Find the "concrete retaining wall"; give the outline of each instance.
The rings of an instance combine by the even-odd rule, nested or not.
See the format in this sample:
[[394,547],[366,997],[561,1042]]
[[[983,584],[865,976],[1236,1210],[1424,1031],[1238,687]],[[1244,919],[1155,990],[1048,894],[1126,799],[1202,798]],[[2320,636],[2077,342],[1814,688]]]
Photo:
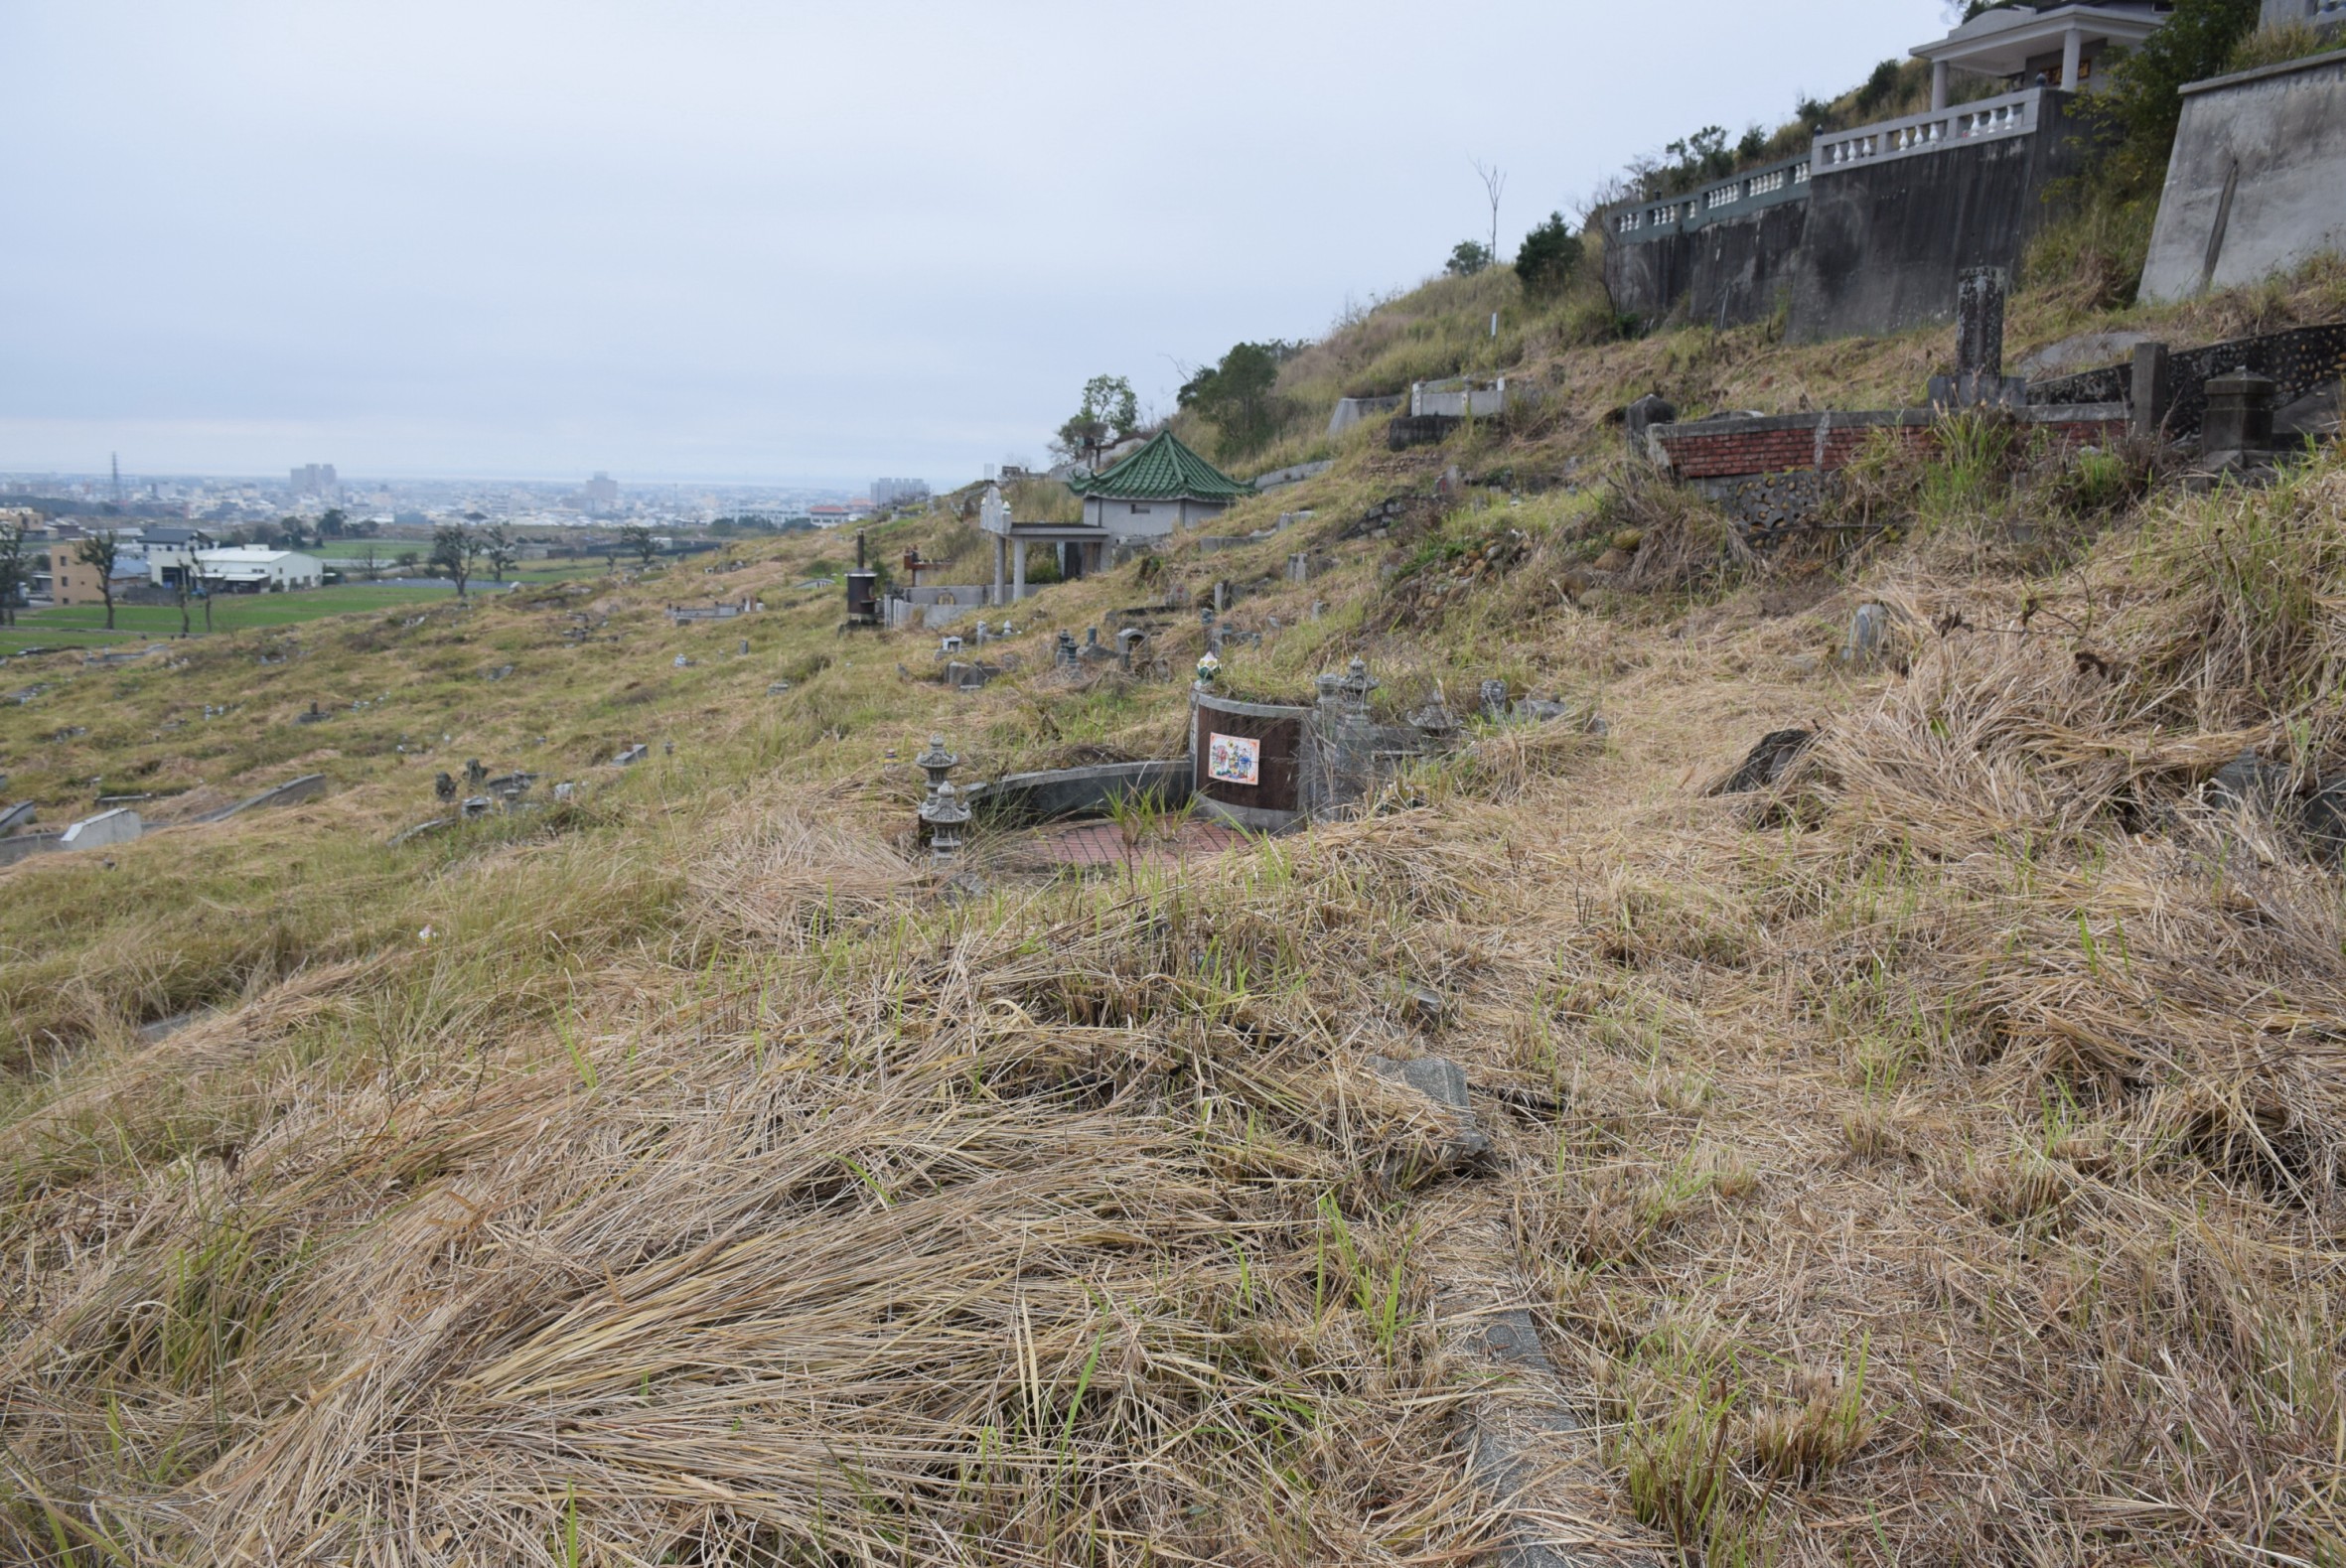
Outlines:
[[1766,320],[1792,291],[1795,265],[1808,228],[1808,203],[1793,202],[1757,210],[1737,218],[1690,229],[1679,229],[1635,243],[1608,241],[1603,256],[1603,276],[1615,309],[1651,324],[1667,320],[1722,328]]
[[2015,268],[2026,244],[2055,212],[2042,200],[2049,186],[2080,171],[2087,155],[2084,124],[2068,111],[2069,95],[2045,91],[2036,104],[2036,129],[2025,134],[1949,145],[1927,153],[1814,171],[1803,244],[1792,265],[1790,337],[1797,342],[1892,333],[1952,319],[1960,274],[1976,267]]
[[1369,419],[1391,414],[1401,406],[1405,398],[1397,395],[1345,398],[1338,400],[1326,431],[1331,438],[1356,425]]
[[2214,288],[2244,285],[2286,271],[2314,254],[2346,246],[2346,50],[2189,85],[2140,289],[2145,300],[2174,301]]

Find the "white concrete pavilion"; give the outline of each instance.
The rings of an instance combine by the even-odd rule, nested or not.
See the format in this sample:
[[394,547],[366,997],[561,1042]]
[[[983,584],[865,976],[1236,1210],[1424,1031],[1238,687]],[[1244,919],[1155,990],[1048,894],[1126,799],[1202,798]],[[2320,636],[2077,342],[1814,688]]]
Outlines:
[[2147,0],[2110,0],[2097,4],[2026,5],[1985,12],[1936,42],[1915,48],[1911,54],[1931,62],[1933,69],[1933,113],[1949,106],[1953,72],[1998,78],[2016,91],[2042,85],[2072,92],[2092,89],[2098,65],[2111,49],[2134,50],[2166,24],[2172,6]]

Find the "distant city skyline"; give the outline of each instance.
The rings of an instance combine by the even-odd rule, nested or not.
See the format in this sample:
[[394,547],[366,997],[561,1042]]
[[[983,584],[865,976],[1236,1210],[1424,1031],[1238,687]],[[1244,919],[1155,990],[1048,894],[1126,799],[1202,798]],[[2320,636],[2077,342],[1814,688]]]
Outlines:
[[952,8],[893,0],[830,9],[717,0],[685,9],[540,0],[367,8],[236,0],[204,7],[19,0],[0,8],[14,133],[0,140],[0,188],[25,225],[0,257],[0,470],[125,471],[281,474],[314,461],[376,477],[636,476],[644,483],[795,483],[853,489],[876,474],[921,473],[942,490],[1010,460],[1037,461],[1093,374],[1128,376],[1149,411],[1170,413],[1185,373],[1243,340],[1317,338],[1343,310],[1418,282],[1491,222],[1474,160],[1506,169],[1499,249],[1638,156],[1706,125],[1779,124],[1804,92],[1835,92],[1944,29],[1941,0],[1816,0],[1791,15],[1738,0],[1681,0],[1665,32],[1641,9],[1500,0],[1440,13],[1383,0],[1117,12],[1053,0]]

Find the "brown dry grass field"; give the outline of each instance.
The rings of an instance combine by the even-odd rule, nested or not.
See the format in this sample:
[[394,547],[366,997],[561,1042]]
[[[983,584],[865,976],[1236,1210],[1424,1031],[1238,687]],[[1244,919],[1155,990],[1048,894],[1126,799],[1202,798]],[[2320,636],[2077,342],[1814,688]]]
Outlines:
[[[931,634],[839,636],[836,590],[798,587],[833,539],[740,545],[741,563],[222,637],[120,669],[10,662],[0,770],[55,822],[102,789],[157,793],[140,842],[0,868],[0,1555],[47,1564],[1465,1564],[1533,1536],[1600,1564],[2346,1564],[2346,902],[2323,846],[2210,795],[2211,775],[2252,746],[2303,784],[2346,770],[2346,464],[2319,454],[2270,490],[2190,493],[2157,455],[2033,452],[1974,430],[1939,459],[1871,463],[1853,499],[1887,529],[1739,561],[1715,513],[1624,474],[1604,412],[1651,388],[1693,408],[1902,401],[1948,356],[1947,334],[1790,350],[1761,328],[1583,347],[1529,319],[1508,351],[1549,393],[1538,411],[1405,456],[1348,437],[1331,474],[1243,507],[1224,532],[1312,512],[1248,549],[1203,557],[1194,541],[1021,606],[1012,671],[979,692],[943,688]],[[977,890],[940,885],[911,831],[927,735],[957,745],[964,777],[1181,750],[1200,628],[1179,616],[1151,650],[1176,678],[1052,668],[1050,635],[1222,578],[1241,584],[1228,684],[1290,699],[1359,652],[1393,713],[1487,678],[1599,709],[1609,729],[1476,727],[1345,820],[1209,858],[1048,875],[1005,829],[976,835]],[[2092,326],[2156,321],[2180,344],[2339,312],[2340,274],[2318,268],[2284,288],[2121,319],[2023,297],[2013,352]],[[1481,318],[1489,279],[1446,281],[1375,313],[1289,367],[1299,402]],[[388,846],[468,757],[581,784],[574,800]],[[1445,1112],[1369,1068],[1370,1056],[1461,1063],[1491,1153],[1455,1170]],[[1820,739],[1766,791],[1711,793],[1761,734],[1794,726]],[[207,827],[188,817],[306,771],[330,777],[323,798]],[[1515,1376],[1479,1349],[1504,1310],[1529,1311],[1549,1369]],[[972,530],[940,512],[878,534],[978,571]],[[1845,671],[1830,655],[1861,602],[1893,610],[1884,661]],[[765,615],[671,628],[660,606],[752,591]],[[1411,499],[1392,533],[1345,539],[1368,505]],[[1515,1430],[1527,1464],[1488,1464],[1476,1430]],[[1627,568],[1592,570],[1623,528],[1643,535]],[[1499,480],[1432,501],[1445,466]],[[1279,568],[1306,549],[1328,569],[1297,586]]]

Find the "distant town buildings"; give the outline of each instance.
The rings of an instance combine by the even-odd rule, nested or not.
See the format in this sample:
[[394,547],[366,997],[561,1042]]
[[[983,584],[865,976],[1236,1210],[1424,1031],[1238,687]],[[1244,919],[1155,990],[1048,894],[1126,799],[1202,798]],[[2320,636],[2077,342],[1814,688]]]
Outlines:
[[873,481],[869,498],[875,509],[886,509],[893,506],[924,501],[932,496],[931,488],[926,481],[916,479],[883,478]]
[[[107,600],[109,590],[105,576],[97,566],[81,561],[71,546],[52,551],[50,582],[53,603],[61,607],[101,605]],[[110,593],[117,599],[128,592],[147,586],[151,574],[147,558],[127,550],[118,551],[112,567]]]
[[586,511],[591,516],[609,516],[620,508],[620,486],[607,473],[597,472],[585,487]]
[[332,497],[339,494],[339,483],[334,465],[313,463],[294,468],[290,472],[290,489],[296,497]]
[[301,552],[248,546],[234,546],[195,551],[196,569],[205,585],[217,591],[246,593],[319,587],[323,580],[323,564],[318,557]]

